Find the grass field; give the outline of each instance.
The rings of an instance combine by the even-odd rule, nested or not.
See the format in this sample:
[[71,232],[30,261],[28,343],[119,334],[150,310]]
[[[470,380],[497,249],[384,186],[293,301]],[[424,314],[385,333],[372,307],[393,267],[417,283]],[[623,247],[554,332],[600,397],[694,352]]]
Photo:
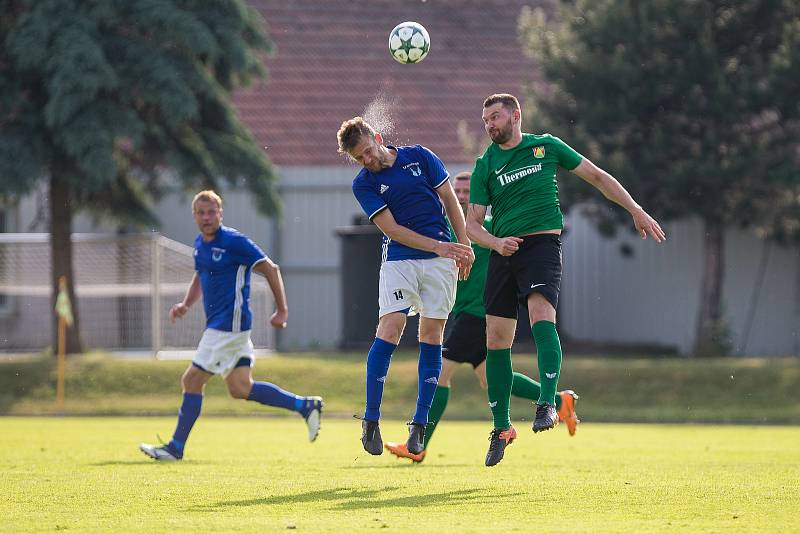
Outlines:
[[[559,386],[574,389],[582,396],[577,411],[585,421],[624,422],[712,422],[800,424],[800,358],[756,358],[680,359],[585,357],[565,357]],[[127,360],[98,354],[70,358],[67,367],[65,415],[175,415],[180,401],[180,377],[188,361]],[[272,381],[298,394],[323,394],[327,411],[345,417],[364,411],[364,353],[287,353],[259,359],[254,370],[255,379]],[[43,415],[60,413],[55,404],[55,358],[45,357],[0,359],[0,415]],[[401,419],[409,416],[417,390],[417,354],[401,350],[393,358],[382,407],[384,416]],[[486,393],[482,391],[468,365],[464,365],[455,377],[446,417],[454,419],[487,419]],[[230,399],[220,379],[214,377],[207,388],[203,409],[205,415],[253,414],[265,410],[250,403]],[[514,354],[514,368],[536,378],[535,354]],[[516,398],[511,405],[514,421],[532,416],[530,403]]]
[[[507,449],[506,459],[493,469],[482,466],[489,428],[486,423],[445,421],[440,425],[424,464],[414,466],[388,455],[373,458],[360,449],[358,420],[326,419],[318,442],[307,444],[303,422],[295,417],[201,418],[191,437],[184,462],[158,465],[137,451],[138,442],[172,434],[174,417],[41,418],[0,418],[0,532],[275,532],[279,531],[320,532],[684,532],[797,532],[800,527],[800,428],[763,426],[583,424],[571,439],[563,427],[535,436],[521,423],[519,440]],[[383,423],[384,439],[402,438],[407,431],[401,421]]]

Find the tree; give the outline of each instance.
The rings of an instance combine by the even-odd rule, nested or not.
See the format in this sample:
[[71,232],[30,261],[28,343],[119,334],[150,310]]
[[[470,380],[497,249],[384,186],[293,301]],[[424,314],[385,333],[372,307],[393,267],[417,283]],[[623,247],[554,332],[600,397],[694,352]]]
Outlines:
[[[270,215],[279,208],[273,170],[251,134],[238,119],[229,100],[233,90],[265,75],[260,56],[272,49],[259,14],[241,0],[138,0],[134,2],[59,0],[0,0],[0,195],[13,198],[45,185],[49,191],[53,291],[60,276],[67,275],[71,300],[75,302],[70,235],[73,215],[81,209],[127,224],[156,224],[151,202],[167,188],[176,184],[183,188],[216,187],[220,179],[232,184],[243,183],[251,192],[259,210]],[[77,311],[68,344],[69,353],[81,351]]]
[[[721,303],[724,266],[724,230],[731,226],[753,229],[765,237],[787,242],[800,239],[800,176],[798,172],[800,129],[800,5],[790,0],[760,0],[691,2],[676,0],[645,2],[602,0],[561,0],[553,17],[547,17],[542,10],[525,9],[519,21],[524,50],[540,64],[546,82],[533,86],[526,99],[526,116],[542,131],[563,132],[590,157],[619,177],[648,211],[663,221],[697,215],[703,222],[705,231],[701,303],[696,331],[695,354],[724,353],[725,327]],[[560,186],[567,204],[590,198],[590,189],[564,181]],[[602,224],[627,220],[621,210],[600,209],[596,203],[590,212]]]

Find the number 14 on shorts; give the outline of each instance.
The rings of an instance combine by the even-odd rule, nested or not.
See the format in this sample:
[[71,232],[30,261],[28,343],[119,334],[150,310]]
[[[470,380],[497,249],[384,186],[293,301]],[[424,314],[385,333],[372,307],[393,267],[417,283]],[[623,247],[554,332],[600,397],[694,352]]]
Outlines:
[[393,293],[396,300],[399,301],[404,299],[404,297],[401,289],[399,289],[393,292]]

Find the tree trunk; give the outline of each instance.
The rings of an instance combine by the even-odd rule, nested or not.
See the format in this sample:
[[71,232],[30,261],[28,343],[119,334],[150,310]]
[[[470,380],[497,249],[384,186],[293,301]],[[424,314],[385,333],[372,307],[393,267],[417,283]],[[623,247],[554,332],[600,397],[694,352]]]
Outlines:
[[79,331],[79,312],[74,289],[74,272],[73,268],[71,235],[72,231],[72,203],[69,184],[52,174],[50,181],[49,209],[50,213],[50,236],[52,272],[52,282],[51,306],[53,321],[53,343],[54,353],[57,352],[58,317],[54,311],[56,299],[59,289],[59,278],[64,275],[67,280],[69,298],[71,303],[74,322],[66,331],[66,354],[82,353]]
[[701,297],[699,314],[697,318],[695,343],[693,352],[695,356],[715,356],[724,355],[729,348],[728,334],[722,315],[722,295],[725,263],[724,252],[724,224],[720,221],[705,221],[703,274],[701,286]]

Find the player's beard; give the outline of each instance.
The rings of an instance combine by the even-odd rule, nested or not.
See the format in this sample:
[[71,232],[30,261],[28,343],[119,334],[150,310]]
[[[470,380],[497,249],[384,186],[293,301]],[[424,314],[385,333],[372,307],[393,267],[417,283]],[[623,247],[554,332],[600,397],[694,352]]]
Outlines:
[[496,129],[494,135],[490,132],[489,134],[491,139],[493,143],[500,145],[504,144],[511,140],[513,133],[512,119],[510,117],[507,122],[502,128]]
[[215,236],[221,226],[221,222],[213,222],[202,225],[201,229],[201,233],[208,238],[211,239]]

